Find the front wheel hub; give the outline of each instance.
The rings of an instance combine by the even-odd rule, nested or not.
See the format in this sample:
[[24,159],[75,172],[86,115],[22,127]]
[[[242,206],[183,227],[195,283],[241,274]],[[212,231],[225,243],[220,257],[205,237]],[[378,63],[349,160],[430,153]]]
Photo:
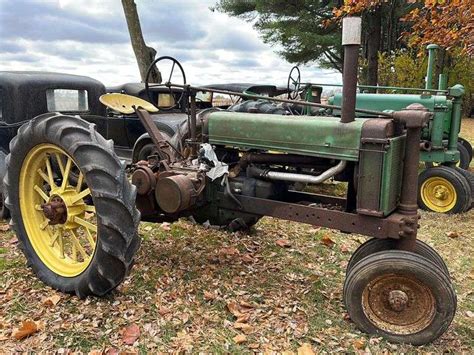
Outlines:
[[49,225],[53,225],[64,224],[67,220],[67,210],[66,205],[62,199],[58,196],[53,196],[48,203],[42,204],[41,207],[45,216],[49,221]]
[[408,302],[408,297],[406,293],[400,290],[391,290],[389,294],[388,299],[391,309],[397,312],[401,312],[405,310],[407,306]]

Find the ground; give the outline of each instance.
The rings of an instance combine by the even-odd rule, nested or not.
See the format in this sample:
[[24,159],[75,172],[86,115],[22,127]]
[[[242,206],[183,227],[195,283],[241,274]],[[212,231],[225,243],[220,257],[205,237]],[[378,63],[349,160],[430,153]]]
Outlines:
[[[184,219],[171,225],[142,223],[139,230],[143,240],[134,269],[124,284],[109,297],[81,299],[56,292],[39,282],[27,266],[12,231],[0,231],[0,353],[14,351],[66,350],[99,353],[122,351],[145,352],[188,350],[194,352],[258,352],[287,350],[307,354],[309,346],[318,352],[364,352],[381,353],[404,352],[474,352],[474,209],[462,215],[445,215],[423,212],[419,237],[437,249],[447,262],[458,295],[458,309],[453,323],[443,336],[432,344],[421,347],[391,344],[379,338],[370,337],[358,331],[348,318],[341,300],[344,271],[351,253],[366,239],[361,236],[350,236],[330,230],[268,218],[262,219],[250,233],[228,233],[195,225]],[[24,321],[33,321],[38,331],[19,341],[14,337]],[[474,120],[464,120],[462,135],[474,143]],[[0,228],[8,229],[4,223]]]

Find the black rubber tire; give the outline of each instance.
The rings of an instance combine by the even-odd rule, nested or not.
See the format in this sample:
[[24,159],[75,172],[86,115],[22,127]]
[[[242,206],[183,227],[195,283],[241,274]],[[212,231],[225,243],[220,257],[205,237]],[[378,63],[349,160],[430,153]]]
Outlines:
[[458,142],[457,145],[458,150],[460,154],[459,168],[466,169],[466,171],[469,167],[472,157],[469,153],[468,149],[460,142]]
[[[346,268],[346,276],[354,266],[361,260],[367,256],[382,251],[395,250],[397,241],[393,239],[385,239],[371,238],[359,246],[352,255]],[[436,250],[421,240],[417,239],[416,242],[414,253],[431,261],[437,265],[445,274],[449,276],[449,271],[443,259],[436,251]]]
[[[389,341],[399,343],[409,343],[415,345],[421,345],[429,343],[441,336],[448,328],[456,312],[457,301],[455,292],[449,277],[433,262],[414,253],[396,250],[398,251],[384,251],[372,254],[359,261],[351,270],[347,276],[344,285],[343,296],[344,302],[350,317],[359,329],[367,333],[383,337]],[[377,326],[366,314],[363,307],[363,291],[371,281],[383,275],[402,275],[414,278],[428,288],[432,293],[435,303],[435,311],[429,324],[423,329],[411,334],[403,334],[386,331]]]
[[470,171],[459,168],[456,168],[457,171],[465,177],[469,184],[471,188],[471,205],[469,209],[473,207],[474,205],[474,173]]
[[0,192],[0,219],[7,220],[9,217],[10,219],[10,213],[8,208],[6,207],[5,202],[5,198],[3,192]]
[[472,160],[473,156],[473,148],[470,142],[465,139],[461,137],[458,137],[458,143],[459,143],[465,147],[468,152],[469,156],[469,165]]
[[[134,261],[134,256],[139,247],[140,242],[137,232],[140,216],[135,206],[136,188],[128,181],[124,168],[113,150],[113,142],[105,140],[96,130],[95,125],[77,117],[66,116],[57,114],[45,114],[35,118],[21,127],[10,144],[11,154],[6,158],[7,171],[5,182],[7,196],[6,203],[11,212],[13,226],[29,265],[41,280],[52,287],[63,292],[74,293],[81,298],[91,295],[103,296],[118,286],[130,271]],[[58,146],[71,156],[84,175],[85,181],[90,189],[97,216],[97,245],[90,264],[82,273],[74,277],[64,277],[53,272],[43,263],[34,250],[28,237],[22,218],[22,214],[19,205],[19,178],[24,159],[32,148],[41,143],[48,143]]]
[[260,113],[282,115],[286,115],[290,113],[290,112],[283,108],[278,106],[274,103],[266,100],[247,100],[229,107],[228,111],[239,112],[245,112]]
[[445,166],[436,166],[438,167],[429,168],[424,170],[419,174],[418,181],[418,203],[419,207],[425,210],[432,211],[423,201],[421,194],[421,187],[426,180],[433,177],[440,177],[449,181],[455,190],[457,195],[457,200],[455,204],[447,213],[462,213],[466,211],[470,208],[471,204],[472,192],[471,187],[466,178],[457,169]]

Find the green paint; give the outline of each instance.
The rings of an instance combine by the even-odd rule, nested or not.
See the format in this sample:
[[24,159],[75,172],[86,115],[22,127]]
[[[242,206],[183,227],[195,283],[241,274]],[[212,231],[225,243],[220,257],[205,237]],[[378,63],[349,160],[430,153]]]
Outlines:
[[385,216],[389,214],[396,209],[401,191],[403,166],[405,147],[405,136],[400,136],[390,140],[389,148],[384,155],[381,186],[380,205],[380,209]]
[[433,74],[436,56],[436,52],[439,48],[439,46],[435,44],[431,44],[427,46],[428,52],[428,63],[426,80],[425,84],[425,88],[428,89],[432,89],[433,87]]
[[266,114],[259,114],[228,112],[215,112],[210,115],[209,122],[209,140],[211,144],[236,147],[243,150],[258,149],[344,160],[353,161],[358,161],[362,126],[366,119],[358,119],[351,123],[346,124],[340,123],[339,118],[331,117],[296,116],[286,116]]

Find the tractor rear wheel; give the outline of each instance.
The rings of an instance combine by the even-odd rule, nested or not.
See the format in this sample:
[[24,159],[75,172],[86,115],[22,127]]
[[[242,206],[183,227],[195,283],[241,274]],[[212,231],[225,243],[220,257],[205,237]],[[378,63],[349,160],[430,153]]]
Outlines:
[[447,329],[454,317],[457,303],[455,291],[449,277],[433,262],[414,253],[397,250],[379,252],[368,256],[359,261],[349,272],[344,283],[343,298],[350,317],[357,327],[366,333],[382,336],[391,342],[408,343],[415,345],[422,345],[430,342],[441,336]]
[[[119,285],[130,271],[139,243],[137,229],[140,217],[135,205],[136,188],[129,183],[123,167],[113,150],[113,141],[107,141],[96,131],[95,126],[79,118],[54,114],[46,114],[37,117],[21,127],[10,145],[11,151],[6,160],[7,170],[5,181],[8,207],[12,216],[13,226],[29,264],[40,279],[52,287],[64,292],[73,293],[82,298],[88,295],[104,295]],[[78,172],[77,180],[68,178],[73,171]],[[59,167],[59,173],[53,170],[54,163]]]
[[419,185],[418,202],[420,208],[430,211],[444,213],[461,213],[470,208],[472,192],[471,187],[465,176],[455,169],[445,166],[440,166],[426,169],[419,175],[418,181]]
[[[393,239],[383,239],[373,238],[368,240],[359,246],[352,255],[346,268],[346,276],[350,271],[359,261],[368,256],[377,252],[384,251],[395,250],[397,241]],[[430,246],[426,243],[418,239],[417,238],[415,246],[414,253],[429,260],[437,265],[445,274],[449,276],[449,271],[442,257]]]

